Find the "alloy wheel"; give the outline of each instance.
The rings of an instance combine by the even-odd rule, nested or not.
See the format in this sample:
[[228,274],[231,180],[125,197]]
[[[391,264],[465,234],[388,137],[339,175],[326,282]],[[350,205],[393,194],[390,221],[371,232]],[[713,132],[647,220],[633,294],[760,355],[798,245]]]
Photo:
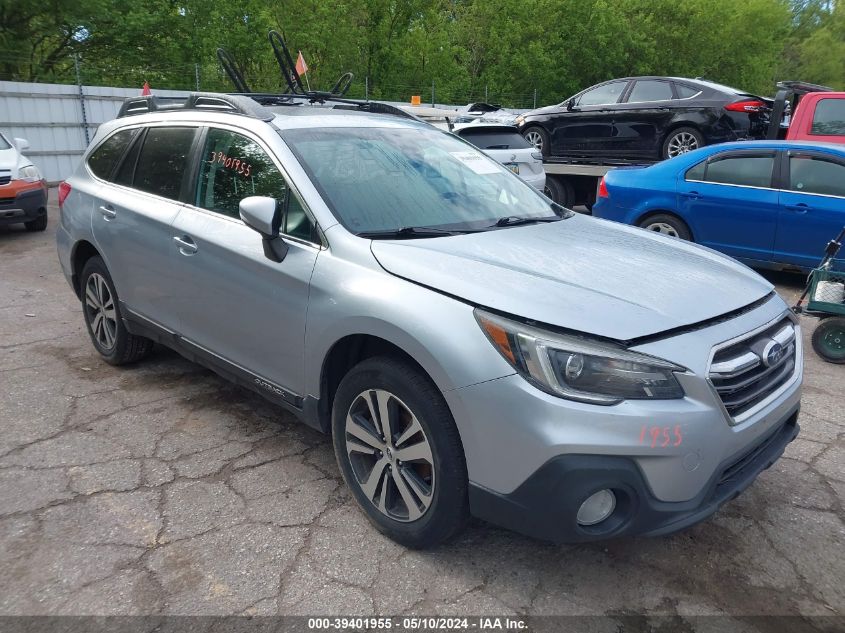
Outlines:
[[543,150],[543,140],[542,136],[539,131],[533,130],[529,130],[523,137],[539,151],[542,152]]
[[94,337],[103,349],[108,350],[112,349],[115,345],[117,333],[117,318],[114,301],[105,278],[100,273],[92,273],[88,278],[85,290],[85,307],[87,319]]
[[353,474],[363,494],[383,514],[396,521],[411,522],[421,518],[432,504],[435,485],[434,466],[431,445],[417,417],[399,398],[385,390],[375,389],[362,392],[353,401],[347,414],[345,426],[345,448]]
[[656,232],[673,237],[679,237],[677,230],[674,227],[667,223],[661,222],[657,222],[646,225],[644,229]]
[[691,132],[679,132],[672,137],[668,144],[667,153],[670,158],[683,154],[696,149],[699,147],[699,143],[696,137]]

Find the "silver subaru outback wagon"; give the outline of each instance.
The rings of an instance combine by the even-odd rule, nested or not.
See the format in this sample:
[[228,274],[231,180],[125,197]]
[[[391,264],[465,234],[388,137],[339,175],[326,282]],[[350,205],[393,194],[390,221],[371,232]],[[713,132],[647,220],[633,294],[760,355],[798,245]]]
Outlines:
[[407,547],[429,547],[457,533],[472,515],[538,538],[560,542],[587,541],[635,534],[664,535],[705,519],[751,484],[797,434],[803,350],[797,321],[767,281],[727,256],[671,238],[573,213],[556,205],[498,164],[458,138],[406,117],[372,113],[372,105],[264,107],[245,97],[196,93],[180,104],[161,104],[154,98],[129,100],[118,118],[102,126],[74,175],[61,185],[58,254],[67,279],[79,299],[92,344],[108,364],[139,362],[156,341],[291,410],[307,424],[332,435],[338,466],[357,503],[376,528]]

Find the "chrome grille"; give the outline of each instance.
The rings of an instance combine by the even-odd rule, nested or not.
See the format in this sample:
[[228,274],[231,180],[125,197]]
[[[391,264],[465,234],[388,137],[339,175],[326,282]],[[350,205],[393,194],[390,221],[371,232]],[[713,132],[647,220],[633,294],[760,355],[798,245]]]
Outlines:
[[796,329],[791,320],[785,318],[775,324],[740,341],[732,343],[716,352],[710,365],[709,378],[729,415],[736,421],[790,380],[796,369]]

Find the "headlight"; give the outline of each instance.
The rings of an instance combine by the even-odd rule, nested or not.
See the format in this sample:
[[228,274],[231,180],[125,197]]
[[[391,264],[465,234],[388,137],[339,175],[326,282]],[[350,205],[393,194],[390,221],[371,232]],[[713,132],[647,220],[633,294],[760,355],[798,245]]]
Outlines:
[[486,335],[506,360],[527,380],[544,391],[568,399],[596,404],[610,405],[631,399],[678,399],[684,397],[684,392],[673,373],[686,371],[683,367],[611,344],[580,337],[557,334],[476,309],[475,316]]
[[515,125],[517,126],[521,125],[524,121],[526,116],[522,115],[518,115],[515,120]]
[[29,182],[36,182],[41,180],[42,178],[37,168],[33,165],[29,165],[19,169],[19,179]]

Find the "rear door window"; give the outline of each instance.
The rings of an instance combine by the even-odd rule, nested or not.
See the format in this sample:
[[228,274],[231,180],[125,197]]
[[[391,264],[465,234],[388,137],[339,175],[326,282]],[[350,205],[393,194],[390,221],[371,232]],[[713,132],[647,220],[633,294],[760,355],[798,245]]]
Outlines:
[[621,95],[624,91],[628,83],[627,81],[617,81],[601,85],[591,89],[582,94],[578,99],[578,106],[605,105],[617,103]]
[[628,103],[638,103],[645,102],[666,101],[671,100],[673,96],[672,88],[670,83],[665,81],[649,80],[637,80],[627,100]]
[[845,197],[845,165],[816,155],[799,155],[790,155],[789,164],[790,174],[789,189],[794,192]]
[[149,127],[138,158],[133,183],[134,188],[174,200],[179,199],[183,179],[187,166],[191,148],[196,132],[196,128],[184,127]]
[[135,128],[117,132],[104,141],[88,158],[88,166],[93,173],[98,177],[105,180],[109,180],[114,169],[139,130]]
[[810,133],[814,135],[845,135],[845,99],[839,99],[829,98],[827,99],[820,99],[817,104],[814,114]]
[[723,184],[771,188],[774,160],[774,154],[771,155],[731,156],[712,160],[707,164],[704,181]]

